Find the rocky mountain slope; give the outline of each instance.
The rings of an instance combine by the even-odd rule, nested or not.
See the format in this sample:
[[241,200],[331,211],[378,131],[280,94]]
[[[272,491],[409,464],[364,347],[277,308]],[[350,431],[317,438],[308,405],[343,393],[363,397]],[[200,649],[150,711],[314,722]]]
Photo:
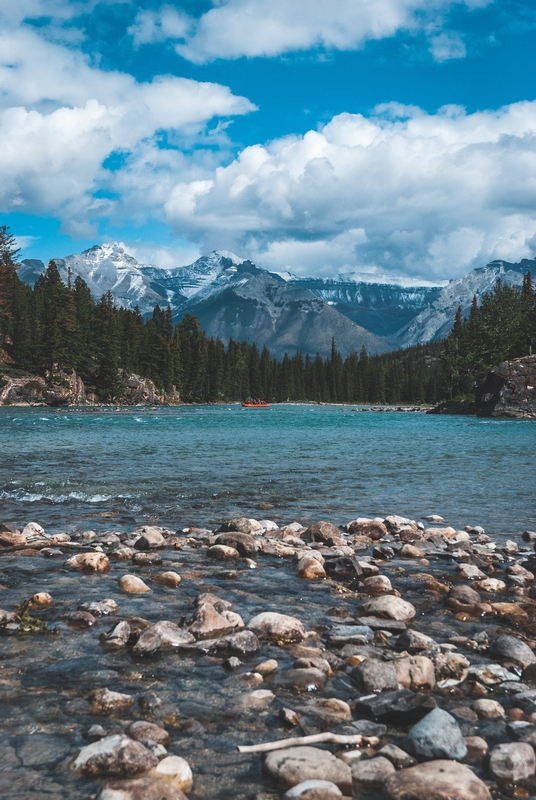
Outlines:
[[[143,314],[150,314],[156,304],[171,305],[175,319],[180,319],[186,311],[195,312],[207,333],[227,340],[230,336],[268,346],[275,355],[298,350],[308,353],[328,354],[332,335],[344,354],[363,345],[372,353],[423,343],[445,336],[451,329],[458,306],[468,313],[474,294],[479,299],[493,288],[497,279],[519,286],[528,269],[536,273],[536,261],[525,259],[518,263],[495,261],[443,286],[408,286],[368,283],[351,276],[339,276],[335,278],[298,278],[292,275],[270,273],[227,251],[215,251],[190,265],[167,269],[141,264],[116,243],[99,245],[81,253],[54,260],[64,280],[80,275],[89,286],[95,299],[110,289],[118,306],[133,308],[137,305]],[[23,281],[33,284],[46,268],[40,260],[24,260],[18,273]]]

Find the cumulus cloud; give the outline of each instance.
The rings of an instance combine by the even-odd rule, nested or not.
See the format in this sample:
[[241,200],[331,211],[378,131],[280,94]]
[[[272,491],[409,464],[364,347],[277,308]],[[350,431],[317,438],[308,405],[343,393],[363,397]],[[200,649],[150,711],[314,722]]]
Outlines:
[[162,131],[195,139],[197,135],[206,136],[206,124],[214,118],[247,113],[255,108],[246,98],[233,95],[227,86],[171,76],[158,76],[150,82],[137,82],[130,74],[114,71],[104,71],[93,65],[81,51],[44,38],[40,29],[26,25],[12,26],[8,21],[0,37],[0,206],[3,210],[53,214],[63,219],[65,228],[74,234],[88,235],[90,221],[112,212],[116,201],[109,196],[96,199],[93,195],[100,189],[108,189],[109,172],[102,165],[112,153],[122,153],[126,162],[135,152],[138,163],[159,157],[159,136]]
[[[177,53],[195,63],[204,63],[218,58],[233,59],[242,57],[275,56],[286,52],[319,48],[342,50],[355,49],[363,45],[365,41],[390,37],[402,30],[412,32],[435,30],[448,10],[459,3],[454,0],[292,0],[221,0],[198,19],[190,18],[167,5],[157,10],[145,10],[140,12],[135,23],[130,30],[137,45],[166,40],[174,41]],[[459,57],[463,46],[460,39],[455,47],[455,33],[446,41],[435,35],[431,48],[432,54],[444,61],[446,51],[452,53],[446,58]],[[462,0],[461,4],[468,8],[483,7],[492,0]]]
[[435,60],[441,63],[443,61],[465,57],[466,53],[466,47],[460,34],[450,31],[445,31],[430,38],[430,50]]
[[530,255],[530,241],[536,234],[536,102],[521,102],[497,110],[466,114],[462,108],[449,106],[432,115],[414,108],[386,107],[370,118],[341,113],[320,130],[244,149],[229,166],[216,168],[210,177],[175,183],[164,204],[165,218],[179,230],[204,239],[206,248],[217,246],[247,252],[266,266],[303,273],[329,274],[338,269],[361,269],[426,278],[454,277],[492,258],[518,258]]

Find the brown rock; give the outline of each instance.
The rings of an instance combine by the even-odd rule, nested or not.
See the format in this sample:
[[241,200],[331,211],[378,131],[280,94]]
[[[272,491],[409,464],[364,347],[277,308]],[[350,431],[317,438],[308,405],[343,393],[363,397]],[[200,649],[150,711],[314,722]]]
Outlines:
[[228,619],[221,614],[209,603],[205,603],[197,608],[194,621],[189,627],[190,632],[198,639],[208,639],[216,637],[232,631],[236,626]]
[[110,571],[110,562],[108,558],[104,553],[96,551],[97,552],[81,553],[71,557],[65,562],[65,566],[67,566],[84,572],[93,573],[105,573]]
[[175,588],[179,586],[181,582],[181,576],[177,573],[172,571],[168,571],[157,575],[154,578],[155,582],[166,586],[170,588]]
[[170,737],[168,732],[160,726],[148,721],[140,720],[130,724],[130,726],[126,729],[128,734],[133,740],[143,742],[151,740],[157,743],[165,746],[169,743]]
[[161,532],[155,528],[145,528],[141,536],[137,540],[133,546],[138,550],[151,550],[161,548],[165,546],[165,539]]
[[412,604],[399,597],[391,595],[381,595],[365,602],[362,607],[362,611],[373,616],[383,617],[394,620],[407,621],[414,618],[416,610]]
[[361,535],[366,536],[373,540],[378,540],[387,535],[388,531],[386,527],[382,522],[373,520],[361,520],[357,519],[349,523],[346,527],[347,532],[352,535]]
[[0,534],[0,548],[6,547],[21,546],[27,546],[28,542],[26,536],[18,532],[2,531]]
[[398,682],[402,687],[416,691],[427,689],[433,689],[436,681],[435,676],[434,664],[427,656],[412,656],[407,658],[401,658],[397,659],[392,663],[396,672]]
[[301,578],[308,579],[321,579],[327,577],[325,570],[321,562],[311,555],[305,555],[298,560],[297,567],[298,574]]
[[152,592],[142,579],[135,575],[128,574],[121,577],[118,583],[118,588],[125,593],[140,594]]
[[238,552],[241,557],[255,559],[257,552],[257,544],[254,538],[250,535],[246,533],[236,532],[221,533],[216,540],[217,545],[223,545],[234,548]]
[[388,777],[395,773],[395,767],[391,761],[383,756],[376,756],[375,758],[359,760],[352,764],[351,769],[353,781],[363,787],[369,789],[382,787]]
[[129,777],[151,769],[158,763],[157,757],[140,743],[133,740],[123,734],[110,735],[82,748],[72,765],[73,770],[83,773],[86,777],[113,776]]
[[302,622],[296,618],[275,612],[264,612],[257,615],[250,620],[247,627],[259,636],[277,641],[278,640],[286,642],[300,642],[305,638],[306,632]]
[[134,703],[134,698],[129,695],[112,691],[106,688],[94,690],[90,695],[90,705],[92,713],[100,714],[108,716],[119,713],[131,707]]
[[364,591],[372,595],[377,595],[392,591],[392,587],[391,582],[387,576],[379,575],[374,575],[364,579],[363,586]]
[[303,533],[299,534],[301,539],[306,542],[318,542],[328,544],[331,539],[341,539],[341,535],[339,529],[329,522],[320,521],[307,528]]
[[172,784],[167,784],[158,778],[146,777],[127,780],[118,780],[107,782],[97,797],[97,800],[187,800],[186,796],[181,790],[176,788]]
[[491,795],[485,783],[475,776],[470,768],[455,761],[439,760],[423,763],[396,773],[386,780],[383,789],[385,797],[389,800],[491,800]]
[[312,747],[295,747],[269,753],[266,757],[264,764],[264,769],[275,782],[284,788],[288,789],[310,779],[332,781],[344,794],[352,795],[352,777],[350,767],[328,751]]

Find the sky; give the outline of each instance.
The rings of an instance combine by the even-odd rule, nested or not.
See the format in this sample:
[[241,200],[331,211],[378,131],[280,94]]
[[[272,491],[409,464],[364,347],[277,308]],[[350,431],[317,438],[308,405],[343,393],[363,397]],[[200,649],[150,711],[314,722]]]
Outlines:
[[410,283],[443,282],[498,258],[514,261],[536,255],[536,7],[534,0],[193,0],[161,3],[156,0],[0,0],[0,224],[8,224],[22,248],[21,257],[46,261],[115,240],[140,261],[166,267],[184,265],[215,249],[230,250],[268,269],[311,277],[353,273],[375,280]]

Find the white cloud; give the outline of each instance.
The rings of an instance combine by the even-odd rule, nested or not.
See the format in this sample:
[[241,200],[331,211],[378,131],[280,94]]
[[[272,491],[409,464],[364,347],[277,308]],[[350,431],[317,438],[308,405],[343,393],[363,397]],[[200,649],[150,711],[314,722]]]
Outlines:
[[[356,49],[369,40],[391,37],[401,30],[412,32],[433,30],[442,24],[442,15],[455,5],[461,5],[455,0],[291,0],[220,0],[198,19],[188,18],[166,4],[156,11],[141,11],[130,31],[136,44],[169,40],[175,43],[176,52],[195,63],[204,63],[219,58],[233,59],[242,57],[275,56],[286,52],[319,48],[342,50]],[[450,55],[445,56],[448,44],[436,36],[432,43],[432,52],[437,51],[440,60],[460,56],[463,44],[460,40],[455,48],[455,34],[450,34]],[[462,0],[462,4],[469,8],[486,6],[491,0]]]
[[369,120],[359,115],[341,114],[319,131],[310,131],[302,137],[285,137],[264,146],[247,147],[230,165],[203,174],[202,180],[178,181],[169,192],[164,208],[167,220],[183,233],[203,239],[205,248],[222,247],[248,253],[265,266],[302,273],[328,274],[338,270],[356,269],[432,279],[454,277],[492,258],[514,259],[530,255],[530,241],[536,233],[536,102],[520,102],[495,111],[486,111],[467,115],[461,107],[451,106],[431,115],[414,108],[387,106]]
[[461,37],[458,33],[450,31],[446,31],[430,38],[430,51],[436,61],[441,62],[448,60],[466,57],[466,47]]
[[[207,124],[211,119],[247,113],[255,108],[246,98],[233,95],[227,86],[170,76],[158,76],[151,82],[139,83],[130,74],[103,70],[92,65],[83,52],[43,38],[39,29],[24,25],[19,26],[6,24],[0,39],[0,209],[52,214],[62,218],[65,229],[74,234],[90,235],[90,222],[113,211],[115,199],[94,199],[93,194],[100,189],[108,189],[109,174],[101,165],[111,153],[136,154],[138,167],[142,159],[157,161],[161,158],[157,138],[160,131],[188,138],[191,144],[198,136],[206,137]],[[172,150],[171,158],[176,169],[181,161]]]

